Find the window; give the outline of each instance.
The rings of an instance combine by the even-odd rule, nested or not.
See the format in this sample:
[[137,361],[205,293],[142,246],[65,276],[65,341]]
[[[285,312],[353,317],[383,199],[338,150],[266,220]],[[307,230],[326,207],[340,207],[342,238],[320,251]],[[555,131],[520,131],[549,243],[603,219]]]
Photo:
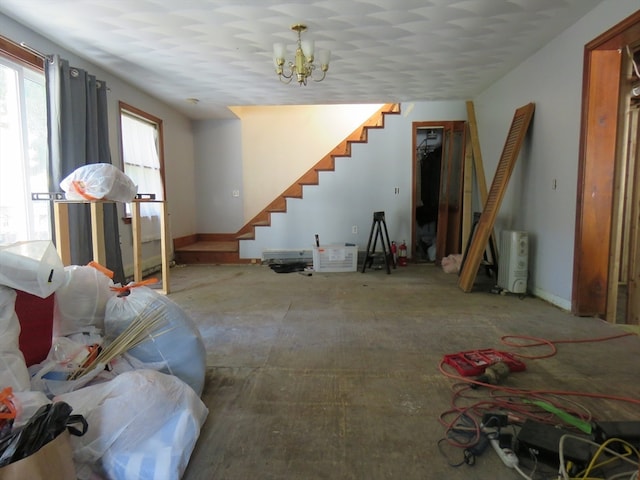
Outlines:
[[[133,181],[137,185],[139,194],[154,194],[156,200],[164,200],[164,176],[163,159],[162,120],[124,103],[120,102],[121,137],[124,171]],[[142,241],[156,240],[160,238],[160,210],[158,205],[153,203],[140,203]],[[127,216],[130,212],[127,205]]]
[[42,60],[0,37],[0,245],[29,240],[51,240],[50,203],[45,201],[31,201],[31,193],[48,192],[46,101],[44,74],[42,68]]

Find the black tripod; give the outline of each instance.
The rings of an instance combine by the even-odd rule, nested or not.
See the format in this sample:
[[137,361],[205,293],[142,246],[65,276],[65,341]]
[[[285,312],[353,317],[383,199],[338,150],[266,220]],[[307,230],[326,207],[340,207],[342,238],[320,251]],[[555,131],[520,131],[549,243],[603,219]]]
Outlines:
[[[393,257],[386,224],[384,212],[374,212],[372,225],[366,251],[361,270],[363,274],[367,267],[371,267],[375,253],[378,237],[380,238],[386,266],[387,272],[389,275],[391,272],[391,265],[396,268],[395,260]],[[384,237],[383,234],[383,228],[384,230]]]

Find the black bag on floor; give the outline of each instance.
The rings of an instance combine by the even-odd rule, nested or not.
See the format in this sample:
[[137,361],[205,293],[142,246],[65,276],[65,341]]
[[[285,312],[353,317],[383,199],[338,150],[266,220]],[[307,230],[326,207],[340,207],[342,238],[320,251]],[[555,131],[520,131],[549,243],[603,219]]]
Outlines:
[[304,271],[307,266],[307,262],[293,262],[291,263],[273,264],[269,265],[271,269],[277,273],[287,273]]
[[[0,467],[18,461],[31,455],[56,438],[67,428],[72,435],[83,436],[88,427],[86,420],[82,415],[71,415],[72,407],[64,402],[55,402],[57,403],[42,405],[25,425],[14,429],[0,440]],[[80,430],[73,425],[82,425]]]

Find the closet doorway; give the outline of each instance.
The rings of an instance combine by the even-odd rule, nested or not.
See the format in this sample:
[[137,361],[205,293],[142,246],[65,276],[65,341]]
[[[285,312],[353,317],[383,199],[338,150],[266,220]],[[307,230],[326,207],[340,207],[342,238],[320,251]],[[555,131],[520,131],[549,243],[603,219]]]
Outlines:
[[413,214],[412,235],[412,258],[417,262],[432,262],[439,264],[443,258],[450,254],[461,253],[461,244],[463,176],[466,122],[462,121],[448,121],[446,122],[413,122],[413,193],[412,210]]
[[640,270],[637,266],[640,259],[640,194],[637,187],[640,174],[637,145],[640,139],[637,111],[636,87],[640,88],[640,77],[634,69],[640,62],[640,56],[636,57],[640,48],[640,11],[639,10],[585,45],[582,118],[579,161],[572,299],[571,313],[582,316],[598,316],[612,322],[640,324]]

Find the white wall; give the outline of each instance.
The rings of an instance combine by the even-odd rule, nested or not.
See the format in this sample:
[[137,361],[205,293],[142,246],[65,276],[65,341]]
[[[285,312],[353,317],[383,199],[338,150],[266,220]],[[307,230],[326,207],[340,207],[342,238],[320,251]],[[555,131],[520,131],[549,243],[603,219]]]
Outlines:
[[[243,214],[243,172],[241,132],[241,120],[209,120],[194,122],[196,168],[197,174],[195,184],[197,203],[197,233],[235,233],[245,224]],[[232,194],[233,190],[238,190],[239,195],[235,198]]]
[[249,221],[342,141],[380,108],[381,104],[369,105],[320,105],[232,107],[231,110],[240,118],[242,126],[242,146],[244,214],[245,223]]
[[[398,241],[406,240],[410,251],[411,247],[411,228],[414,217],[411,204],[412,182],[412,146],[413,132],[412,121],[466,120],[466,109],[464,101],[445,102],[427,102],[403,103],[401,115],[386,115],[384,129],[370,129],[368,143],[352,145],[352,157],[336,159],[335,172],[321,172],[319,186],[304,186],[303,199],[288,199],[286,213],[271,214],[272,227],[256,227],[256,240],[240,242],[240,253],[242,258],[261,258],[263,250],[280,249],[311,249],[314,243],[314,235],[319,234],[321,245],[355,243],[364,251],[370,232],[374,211],[384,211],[390,239]],[[352,234],[353,225],[358,226],[358,234]],[[397,186],[399,193],[394,193]]]
[[[3,35],[18,43],[25,42],[29,47],[46,54],[58,54],[69,61],[72,66],[82,68],[107,83],[109,90],[108,97],[110,146],[112,161],[116,166],[122,166],[120,143],[119,116],[118,102],[123,101],[163,120],[166,185],[170,235],[175,238],[193,233],[196,228],[196,199],[193,186],[195,177],[194,144],[190,120],[167,105],[124,82],[115,76],[80,58],[6,16],[0,14]],[[120,231],[125,271],[131,273],[132,263],[131,230],[129,226],[121,222]],[[145,248],[145,257],[158,257],[160,247],[156,245],[151,248]]]
[[571,300],[581,102],[584,45],[637,10],[638,0],[605,0],[593,10],[474,99],[480,140],[488,186],[491,183],[515,109],[532,101],[536,106],[533,122],[512,176],[496,222],[496,230],[513,229],[529,231],[530,241],[530,274],[529,285],[534,294],[566,309],[570,308]]

